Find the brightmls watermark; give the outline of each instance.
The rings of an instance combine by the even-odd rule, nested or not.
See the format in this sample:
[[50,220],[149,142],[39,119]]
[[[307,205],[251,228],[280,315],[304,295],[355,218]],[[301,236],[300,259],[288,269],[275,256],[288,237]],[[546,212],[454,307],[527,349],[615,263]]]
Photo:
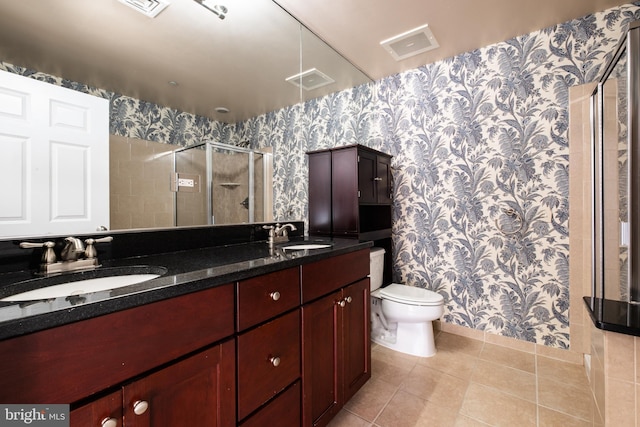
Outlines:
[[39,427],[70,427],[69,416],[69,404],[63,404],[39,405],[19,404],[0,404],[0,427],[34,426]]

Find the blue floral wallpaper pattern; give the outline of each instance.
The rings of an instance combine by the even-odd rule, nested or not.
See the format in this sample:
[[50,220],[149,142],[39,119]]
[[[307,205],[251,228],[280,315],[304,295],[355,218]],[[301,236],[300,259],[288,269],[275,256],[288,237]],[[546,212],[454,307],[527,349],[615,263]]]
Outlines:
[[2,63],[0,68],[111,99],[111,134],[186,146],[207,140],[274,148],[274,216],[279,220],[307,218],[307,170],[306,151],[335,146],[360,143],[393,155],[394,199],[394,281],[435,290],[445,297],[445,322],[559,348],[569,348],[568,132],[568,87],[596,81],[630,20],[640,19],[639,5],[628,4],[477,50],[384,79],[289,107],[232,126]]
[[236,125],[235,133],[257,145],[274,144],[276,155],[276,219],[306,216],[306,166],[303,152],[334,146],[359,143],[393,154],[394,196],[394,281],[435,290],[446,298],[443,321],[518,339],[563,349],[569,348],[569,263],[568,214],[569,210],[568,87],[595,81],[617,45],[628,22],[640,18],[639,6],[630,4],[470,52],[353,89],[337,93]]

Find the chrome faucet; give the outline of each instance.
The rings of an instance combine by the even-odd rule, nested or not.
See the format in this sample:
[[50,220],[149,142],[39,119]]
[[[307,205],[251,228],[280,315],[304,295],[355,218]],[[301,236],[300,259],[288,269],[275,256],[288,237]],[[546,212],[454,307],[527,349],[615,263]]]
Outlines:
[[276,243],[289,242],[288,233],[289,228],[292,232],[298,229],[292,224],[288,223],[288,224],[281,225],[277,222],[275,226],[271,225],[264,225],[263,228],[269,230],[269,234],[268,243],[272,246]]

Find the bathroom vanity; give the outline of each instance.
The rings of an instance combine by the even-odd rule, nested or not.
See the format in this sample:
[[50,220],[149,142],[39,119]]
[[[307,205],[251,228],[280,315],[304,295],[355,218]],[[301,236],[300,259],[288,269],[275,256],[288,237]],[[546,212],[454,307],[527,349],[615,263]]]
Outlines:
[[[0,302],[0,403],[71,403],[71,426],[203,426],[326,425],[339,409],[370,377],[369,308],[369,242],[325,238],[326,248],[301,250],[273,248],[261,241],[112,258],[104,252],[104,268],[162,264],[168,272],[159,278],[115,290],[81,301],[71,298],[16,303]],[[17,273],[0,273],[0,290],[5,289],[7,281]],[[289,245],[320,242],[317,238],[310,242],[294,236]],[[133,250],[131,246],[109,249],[122,255]],[[114,244],[132,237],[114,235]],[[261,239],[253,225],[253,239]],[[158,238],[149,233],[148,243]],[[205,228],[194,233],[210,232]]]

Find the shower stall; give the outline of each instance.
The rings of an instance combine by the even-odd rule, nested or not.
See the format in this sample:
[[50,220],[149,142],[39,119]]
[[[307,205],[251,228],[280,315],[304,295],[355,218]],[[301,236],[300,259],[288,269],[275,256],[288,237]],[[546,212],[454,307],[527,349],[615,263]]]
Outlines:
[[175,226],[185,226],[250,223],[255,222],[267,222],[272,220],[272,170],[273,158],[270,150],[254,150],[236,146],[214,142],[207,142],[174,151],[174,172],[172,182],[172,189],[175,193]]
[[592,232],[593,242],[593,296],[602,300],[619,301],[640,304],[640,149],[638,144],[640,140],[640,20],[630,24],[626,34],[608,65],[592,96],[592,139],[593,143],[592,170],[593,180],[594,220]]

